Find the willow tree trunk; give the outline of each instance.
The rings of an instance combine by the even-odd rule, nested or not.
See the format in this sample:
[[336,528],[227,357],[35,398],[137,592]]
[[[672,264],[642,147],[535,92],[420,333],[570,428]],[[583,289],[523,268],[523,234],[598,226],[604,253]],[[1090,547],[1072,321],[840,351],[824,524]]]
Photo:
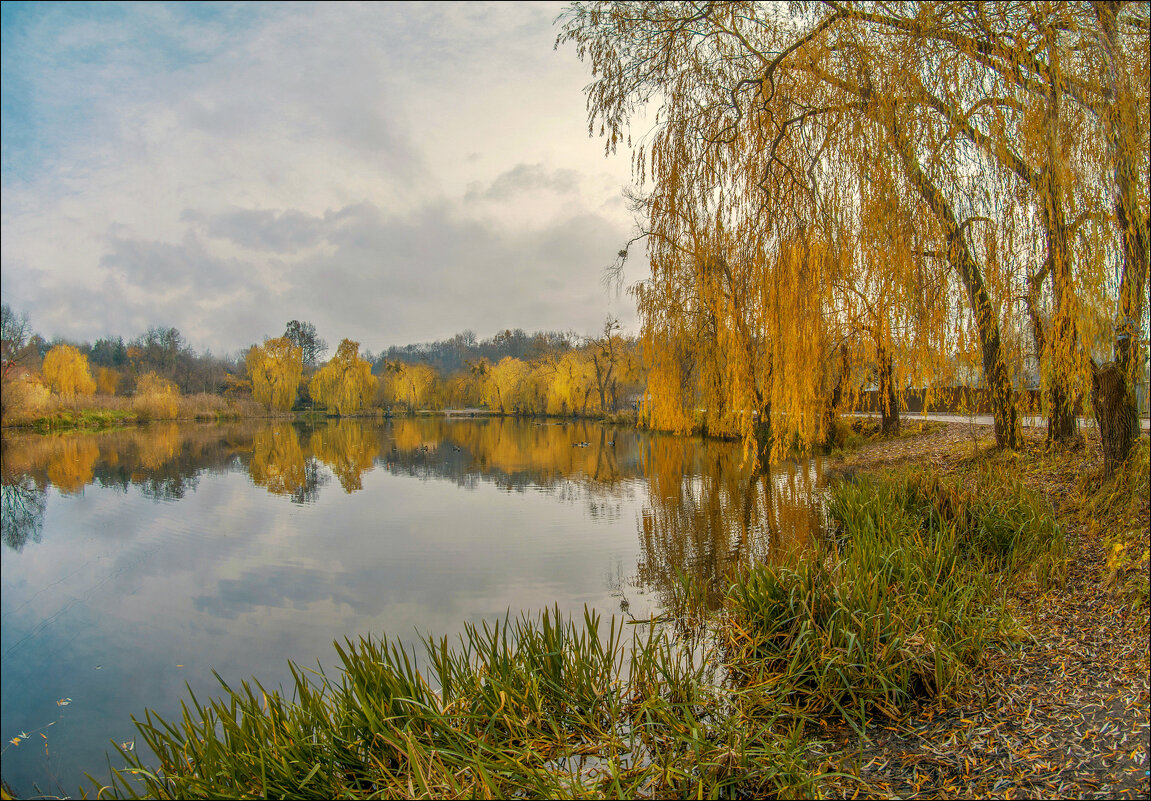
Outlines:
[[879,364],[878,397],[881,414],[881,434],[886,435],[899,433],[901,422],[898,401],[895,390],[893,359],[881,348],[879,352]]
[[1058,129],[1061,94],[1059,75],[1059,60],[1054,55],[1056,48],[1049,47],[1049,57],[1051,74],[1047,106],[1044,119],[1047,152],[1042,177],[1044,200],[1042,207],[1046,237],[1046,270],[1051,275],[1054,306],[1054,317],[1047,343],[1047,359],[1046,402],[1048,413],[1048,441],[1061,443],[1073,440],[1078,435],[1078,421],[1075,412],[1075,402],[1069,387],[1079,345],[1074,313],[1074,282],[1068,245],[1068,229],[1065,214],[1065,190],[1059,166],[1065,160],[1059,145]]
[[1104,462],[1104,474],[1109,475],[1126,460],[1138,436],[1139,428],[1135,398],[1125,370],[1120,363],[1113,361],[1097,367],[1093,364],[1092,379],[1092,400],[1095,416],[1099,429]]
[[1114,347],[1114,360],[1099,367],[1092,365],[1092,399],[1100,431],[1105,473],[1109,474],[1129,456],[1138,436],[1138,413],[1134,387],[1142,368],[1142,322],[1149,270],[1149,219],[1142,210],[1139,198],[1146,162],[1140,154],[1140,128],[1137,116],[1137,100],[1131,80],[1131,72],[1122,61],[1122,49],[1118,46],[1116,15],[1123,4],[1116,2],[1092,2],[1099,22],[1109,100],[1102,113],[1115,179],[1114,209],[1122,247],[1122,261]]
[[960,224],[952,205],[922,169],[909,138],[893,122],[889,128],[907,175],[938,219],[946,242],[949,262],[958,274],[965,288],[980,340],[984,382],[988,390],[993,416],[996,441],[999,447],[1013,449],[1019,446],[1019,432],[1015,397],[1003,351],[999,325],[981,267],[967,241],[964,227]]

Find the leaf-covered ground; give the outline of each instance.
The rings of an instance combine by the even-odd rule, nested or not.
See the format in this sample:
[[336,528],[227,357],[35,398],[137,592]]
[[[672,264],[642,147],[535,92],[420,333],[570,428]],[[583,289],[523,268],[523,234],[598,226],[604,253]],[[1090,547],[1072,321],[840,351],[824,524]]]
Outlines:
[[1046,449],[1041,428],[1026,430],[1024,446],[1017,455],[992,454],[993,437],[988,427],[949,423],[920,437],[871,444],[837,461],[832,470],[850,472],[908,464],[934,464],[943,473],[961,473],[983,458],[1005,460],[1026,484],[1046,494],[1068,534],[1072,552],[1065,579],[1049,590],[1020,592],[1009,603],[1026,633],[1014,648],[988,653],[956,705],[923,708],[902,723],[873,722],[864,741],[851,731],[830,732],[846,756],[835,768],[860,779],[834,781],[825,791],[832,796],[1054,798],[1147,798],[1151,790],[1149,775],[1149,638],[1146,558],[1149,536],[1146,446],[1125,482],[1101,480],[1098,438],[1090,429],[1078,448]]

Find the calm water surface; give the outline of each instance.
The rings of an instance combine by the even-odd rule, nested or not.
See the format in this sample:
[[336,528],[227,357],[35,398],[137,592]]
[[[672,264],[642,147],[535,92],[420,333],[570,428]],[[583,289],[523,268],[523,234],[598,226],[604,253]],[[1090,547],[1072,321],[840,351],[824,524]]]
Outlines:
[[77,795],[87,772],[105,778],[110,741],[130,743],[145,707],[175,718],[189,686],[200,697],[218,693],[212,669],[232,685],[254,674],[269,688],[290,681],[287,663],[335,665],[334,639],[385,634],[417,646],[420,633],[455,636],[464,624],[552,606],[580,615],[584,605],[642,620],[659,611],[677,571],[713,580],[737,562],[785,558],[820,524],[817,463],[774,467],[770,474],[750,475],[739,445],[645,433],[595,424],[434,417],[381,422],[344,421],[316,426],[255,422],[230,425],[169,424],[93,435],[4,436],[2,448],[2,692],[3,778],[19,794]]

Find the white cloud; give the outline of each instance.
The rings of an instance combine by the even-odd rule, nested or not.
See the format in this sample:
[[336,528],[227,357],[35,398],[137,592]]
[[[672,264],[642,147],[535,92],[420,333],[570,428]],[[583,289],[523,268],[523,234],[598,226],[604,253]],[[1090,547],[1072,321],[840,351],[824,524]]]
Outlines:
[[[244,8],[204,21],[164,6],[128,6],[127,19],[107,22],[94,12],[27,26],[20,46],[40,53],[18,75],[48,104],[41,123],[48,154],[6,146],[0,257],[5,302],[31,313],[35,328],[46,334],[91,339],[108,334],[134,336],[149,325],[176,325],[198,347],[226,353],[281,329],[286,319],[311,319],[329,341],[349,336],[369,347],[440,337],[468,327],[482,334],[506,327],[594,330],[608,310],[633,321],[629,301],[604,294],[600,272],[630,232],[630,217],[618,195],[629,177],[625,156],[604,160],[601,141],[587,139],[582,88],[588,77],[572,52],[553,52],[555,5],[426,5],[293,5]],[[7,170],[21,156],[45,159],[33,170]]]

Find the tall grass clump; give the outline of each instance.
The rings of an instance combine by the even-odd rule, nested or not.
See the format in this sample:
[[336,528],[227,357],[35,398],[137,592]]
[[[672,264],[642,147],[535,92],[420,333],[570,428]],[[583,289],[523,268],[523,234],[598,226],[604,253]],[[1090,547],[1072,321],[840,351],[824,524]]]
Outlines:
[[145,747],[119,751],[127,766],[111,771],[111,784],[99,788],[100,797],[162,798],[271,797],[362,798],[516,797],[585,798],[654,796],[733,797],[740,794],[811,798],[818,786],[804,763],[798,731],[746,716],[709,682],[715,655],[679,648],[663,627],[627,627],[613,618],[607,625],[586,608],[582,620],[563,620],[558,608],[534,617],[466,627],[457,646],[428,637],[423,644],[431,666],[426,674],[417,669],[413,654],[396,641],[365,639],[336,646],[341,663],[338,678],[292,666],[292,697],[246,681],[236,689],[221,682],[225,694],[204,704],[192,695],[179,721],[167,722],[148,711],[136,724]]
[[177,418],[180,393],[174,382],[165,379],[152,372],[148,372],[140,377],[137,382],[136,393],[132,402],[132,407],[140,423],[152,420],[164,420]]
[[1003,591],[1023,580],[1047,582],[1059,567],[1064,539],[1049,506],[1039,497],[992,469],[984,469],[965,484],[921,471],[839,484],[831,488],[828,509],[833,530],[805,561],[793,566],[758,566],[736,577],[728,593],[728,618],[721,631],[737,680],[745,687],[757,687],[799,711],[812,715],[836,714],[852,725],[876,714],[897,719],[917,700],[948,696],[980,656],[988,642],[1010,628],[1003,606]]

